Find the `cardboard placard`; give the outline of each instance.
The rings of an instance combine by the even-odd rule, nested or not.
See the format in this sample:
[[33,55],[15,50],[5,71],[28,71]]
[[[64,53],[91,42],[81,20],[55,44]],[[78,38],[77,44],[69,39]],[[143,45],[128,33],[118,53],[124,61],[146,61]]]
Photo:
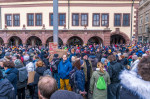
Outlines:
[[49,42],[49,48],[50,54],[56,54],[56,50],[58,49],[58,44],[54,42]]
[[57,49],[56,52],[59,56],[61,59],[63,55],[66,54],[67,56],[67,50],[63,49]]
[[28,84],[34,82],[35,71],[31,71],[33,72],[28,72]]

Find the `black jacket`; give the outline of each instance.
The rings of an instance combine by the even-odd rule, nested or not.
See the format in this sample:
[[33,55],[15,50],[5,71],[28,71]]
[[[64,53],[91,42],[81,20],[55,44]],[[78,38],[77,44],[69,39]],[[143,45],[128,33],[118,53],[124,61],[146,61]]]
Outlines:
[[111,84],[115,83],[119,83],[120,81],[119,76],[120,72],[124,69],[124,66],[121,64],[115,61],[111,62],[110,61],[110,66],[108,68],[108,72],[110,76]]
[[0,99],[15,99],[15,92],[14,88],[8,79],[2,79],[4,80],[0,80]]
[[40,76],[43,76],[43,74],[46,69],[46,67],[38,67],[37,66],[36,71],[34,78],[34,82],[29,84],[29,85],[34,87],[34,97],[33,95],[34,99],[38,99],[38,83]]
[[43,58],[43,61],[46,66],[47,69],[51,68],[49,66],[49,59],[45,58]]

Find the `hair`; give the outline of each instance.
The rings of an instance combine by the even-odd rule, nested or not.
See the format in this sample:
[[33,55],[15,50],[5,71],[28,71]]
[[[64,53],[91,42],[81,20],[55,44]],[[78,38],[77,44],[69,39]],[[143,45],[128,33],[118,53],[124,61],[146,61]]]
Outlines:
[[49,76],[42,76],[44,77],[40,77],[40,79],[38,83],[38,91],[39,89],[41,96],[42,94],[42,97],[49,99],[53,93],[57,90],[57,83],[55,79]]
[[142,79],[146,81],[150,81],[150,56],[147,56],[143,57],[140,61],[138,65],[138,73],[142,78]]
[[73,66],[77,68],[79,71],[81,69],[81,65],[80,60],[76,60],[73,64]]
[[36,59],[41,59],[36,55],[32,56]]
[[107,59],[111,62],[116,60],[116,57],[114,55],[110,55],[110,57],[109,55]]
[[44,54],[44,58],[47,58],[48,56],[48,54]]
[[100,68],[100,72],[104,73],[104,69],[103,71],[104,66],[102,62],[98,62],[97,64],[97,68]]
[[43,67],[44,66],[44,62],[41,60],[39,60],[36,62],[36,66],[39,67]]
[[12,61],[5,61],[3,64],[4,67],[10,68],[14,68],[15,66],[14,62]]

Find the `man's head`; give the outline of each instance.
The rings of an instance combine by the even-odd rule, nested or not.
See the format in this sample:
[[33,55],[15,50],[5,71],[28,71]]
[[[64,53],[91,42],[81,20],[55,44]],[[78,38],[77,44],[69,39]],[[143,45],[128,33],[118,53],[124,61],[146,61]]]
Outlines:
[[57,90],[57,83],[55,79],[49,76],[43,76],[45,77],[41,77],[38,83],[38,91],[39,99],[49,99],[53,93]]
[[83,59],[87,60],[88,58],[87,54],[83,54]]
[[67,59],[67,55],[63,55],[63,61],[66,61]]

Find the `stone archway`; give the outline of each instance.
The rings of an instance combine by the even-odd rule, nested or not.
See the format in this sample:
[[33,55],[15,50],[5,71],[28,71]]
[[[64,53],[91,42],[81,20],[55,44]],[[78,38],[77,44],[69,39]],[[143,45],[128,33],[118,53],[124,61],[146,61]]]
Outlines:
[[126,40],[125,39],[122,35],[116,34],[112,35],[111,36],[110,44],[126,44]]
[[[48,38],[46,42],[46,45],[47,47],[49,42],[53,42],[53,36],[52,36]],[[59,38],[58,43],[59,45],[63,45],[63,42],[61,38]]]
[[103,44],[103,42],[101,38],[97,36],[94,36],[89,39],[87,44],[90,45],[95,44],[93,43],[98,44]]
[[22,45],[22,40],[17,36],[13,36],[9,38],[8,41],[8,46],[15,46]]
[[80,37],[76,36],[72,36],[74,37],[70,37],[67,42],[68,45],[75,45],[73,46],[78,45],[83,45],[83,41]]
[[32,36],[28,38],[26,42],[26,45],[35,46],[35,45],[38,46],[42,46],[42,41],[39,37],[33,36]]
[[[129,44],[130,43],[130,39],[129,39],[128,35],[124,34],[126,33],[121,32],[119,28],[116,28],[116,31],[112,32],[110,38],[110,44],[115,44],[113,43],[120,44],[118,43],[123,44]],[[117,39],[116,40],[116,38],[117,38]]]
[[4,40],[0,37],[0,45],[3,45],[4,44]]

